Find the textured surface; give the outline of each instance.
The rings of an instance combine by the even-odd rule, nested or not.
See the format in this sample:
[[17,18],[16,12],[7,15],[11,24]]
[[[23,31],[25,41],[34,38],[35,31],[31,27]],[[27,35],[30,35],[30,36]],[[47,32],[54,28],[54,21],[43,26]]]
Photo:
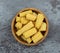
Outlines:
[[[0,0],[0,53],[60,53],[60,0]],[[40,44],[36,46],[28,47],[20,44],[16,41],[12,35],[11,28],[10,24],[11,26],[11,22],[17,11],[18,12],[20,9],[25,8],[26,7],[34,7],[38,9],[40,9],[47,15],[49,22],[49,33],[47,37],[44,41],[45,42],[43,42]]]

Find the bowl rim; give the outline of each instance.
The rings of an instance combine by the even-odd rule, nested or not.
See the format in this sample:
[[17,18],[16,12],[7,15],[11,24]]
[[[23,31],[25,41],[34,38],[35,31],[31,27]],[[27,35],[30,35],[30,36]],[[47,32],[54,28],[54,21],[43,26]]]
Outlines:
[[[47,17],[44,12],[35,8],[25,8],[23,9],[18,11],[16,15],[14,16],[12,20],[11,27],[12,33],[16,40],[20,43],[24,45],[31,46],[36,45],[42,42],[43,42],[43,41],[47,36],[49,28],[49,25]],[[26,10],[33,10],[38,12],[44,14],[47,26],[47,29],[44,36],[41,40],[36,43],[31,44],[25,43],[24,42],[19,40],[15,34],[14,31],[14,27],[13,27],[15,19],[15,18],[18,14],[18,13]]]

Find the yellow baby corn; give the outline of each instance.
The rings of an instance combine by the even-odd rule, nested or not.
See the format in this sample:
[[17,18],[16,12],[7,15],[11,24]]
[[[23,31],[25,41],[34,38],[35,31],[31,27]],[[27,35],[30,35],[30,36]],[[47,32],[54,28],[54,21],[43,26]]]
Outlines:
[[26,13],[24,12],[19,13],[20,15],[20,17],[22,17],[26,15]]
[[33,28],[23,33],[23,36],[26,38],[28,38],[37,32],[36,28]]
[[21,23],[24,24],[28,23],[28,21],[25,17],[21,17]]
[[16,22],[20,22],[20,17],[17,16],[16,18]]
[[15,26],[18,30],[19,29],[22,27],[22,23],[18,22],[15,24]]
[[33,11],[33,15],[37,16],[38,15],[34,12]]
[[22,34],[21,38],[25,41],[26,41],[26,39]]
[[28,42],[26,43],[31,43],[32,41],[32,39],[30,37],[26,39],[22,34],[21,38],[26,41]]
[[44,15],[42,14],[38,14],[37,19],[35,25],[35,26],[38,30],[41,25],[44,19]]
[[23,12],[19,13],[20,15],[20,17],[26,16],[26,14],[31,13],[32,13],[32,10],[30,10]]
[[41,32],[37,32],[33,37],[32,35],[32,39],[35,44],[37,42],[44,37],[43,36],[41,33]]
[[43,22],[41,28],[40,27],[39,31],[46,31],[46,23]]
[[26,40],[29,44],[30,42],[31,44],[32,40],[31,38],[27,38]]
[[32,10],[28,10],[24,12],[27,14],[30,14],[28,13],[32,14]]
[[36,19],[36,16],[32,14],[27,14],[26,17],[26,19],[33,21]]

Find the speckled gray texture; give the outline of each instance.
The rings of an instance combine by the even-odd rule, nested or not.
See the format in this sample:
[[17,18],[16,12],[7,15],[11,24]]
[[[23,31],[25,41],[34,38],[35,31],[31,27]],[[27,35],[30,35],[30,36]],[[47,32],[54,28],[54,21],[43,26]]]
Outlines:
[[[0,53],[60,53],[60,0],[0,0]],[[17,11],[18,12],[20,9],[25,8],[27,7],[33,7],[39,9],[40,9],[47,15],[49,22],[49,32],[47,38],[40,44],[36,46],[34,46],[28,47],[18,43],[14,38],[11,31],[11,22]]]

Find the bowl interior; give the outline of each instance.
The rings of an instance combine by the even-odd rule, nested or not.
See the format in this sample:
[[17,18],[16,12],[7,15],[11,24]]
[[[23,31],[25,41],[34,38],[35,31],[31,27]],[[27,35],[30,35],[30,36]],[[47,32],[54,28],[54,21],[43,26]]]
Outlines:
[[[40,11],[34,8],[28,8],[24,9],[18,12],[14,18],[13,19],[11,27],[12,25],[12,31],[13,35],[16,39],[17,41],[25,45],[31,46],[32,45],[36,45],[44,40],[47,35],[48,31],[48,21],[46,16],[40,9]],[[27,10],[32,10],[34,12],[39,13],[43,13],[45,17],[43,21],[44,22],[47,24],[46,31],[43,31],[41,32],[44,36],[41,40],[36,43],[33,43],[33,42],[30,44],[29,44],[20,37],[19,38],[16,34],[15,22],[16,23],[15,19],[17,15],[19,18],[19,12],[22,12]]]

